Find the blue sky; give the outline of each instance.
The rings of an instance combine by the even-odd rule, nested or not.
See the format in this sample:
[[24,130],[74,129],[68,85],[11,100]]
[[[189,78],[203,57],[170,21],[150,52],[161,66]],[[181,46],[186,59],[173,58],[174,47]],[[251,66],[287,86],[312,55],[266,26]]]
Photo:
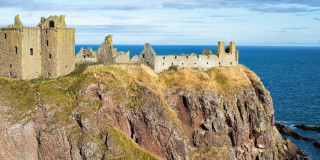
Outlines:
[[115,1],[105,0],[86,1],[82,0],[27,0],[0,0],[0,26],[3,27],[13,23],[14,16],[19,13],[21,20],[25,26],[35,26],[40,20],[42,16],[47,17],[51,15],[66,15],[67,26],[76,28],[76,44],[101,44],[107,34],[112,34],[114,37],[114,44],[138,44],[142,45],[145,43],[169,45],[216,45],[218,41],[234,41],[239,45],[294,46],[320,46],[320,0],[314,0],[205,0],[155,0],[151,1],[143,0],[119,0]]

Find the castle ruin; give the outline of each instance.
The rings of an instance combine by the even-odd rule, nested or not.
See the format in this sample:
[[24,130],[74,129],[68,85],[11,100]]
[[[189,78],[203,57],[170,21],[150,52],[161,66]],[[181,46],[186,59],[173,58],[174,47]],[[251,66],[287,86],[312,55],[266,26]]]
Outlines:
[[112,37],[112,35],[108,35],[105,39],[106,40],[102,43],[97,52],[97,56],[98,62],[102,63],[111,64],[123,64],[130,63],[130,51],[128,51],[125,53],[122,51],[117,51],[117,48],[113,48]]
[[214,55],[210,50],[206,50],[202,51],[201,55],[192,54],[172,55],[164,55],[166,56],[156,55],[156,54],[150,44],[146,43],[143,50],[139,56],[139,62],[145,64],[149,66],[157,73],[161,72],[167,69],[172,66],[178,66],[182,68],[197,68],[203,70],[207,70],[213,67],[222,66],[229,66],[238,65],[238,60],[239,52],[235,46],[235,42],[230,42],[230,44],[225,50],[225,45],[222,41],[218,43],[218,49]]
[[66,28],[65,16],[51,16],[47,18],[42,17],[40,23],[35,27],[24,27],[20,20],[19,15],[17,15],[14,21],[14,25],[10,25],[5,28],[0,28],[0,76],[3,77],[26,79],[33,79],[41,77],[48,78],[53,78],[65,75],[73,71],[75,67],[75,28]]
[[96,53],[96,52],[92,50],[92,47],[86,48],[85,50],[82,46],[80,50],[76,55],[75,60],[76,65],[77,64],[84,63],[95,63],[97,62]]
[[161,72],[173,66],[178,66],[182,68],[197,68],[203,70],[207,70],[213,67],[222,66],[229,66],[238,65],[238,57],[239,52],[235,46],[235,42],[230,42],[230,45],[225,49],[224,42],[218,42],[218,49],[215,54],[208,50],[203,50],[200,55],[193,54],[171,55],[160,56],[155,53],[150,44],[146,43],[143,50],[139,56],[135,55],[130,61],[130,52],[117,51],[117,48],[113,48],[112,39],[112,35],[108,35],[97,51],[93,51],[91,47],[86,49],[81,48],[80,52],[75,56],[75,28],[66,28],[65,16],[51,16],[47,18],[42,17],[40,23],[35,27],[24,27],[20,20],[19,15],[17,15],[14,21],[14,25],[10,25],[5,28],[0,28],[0,76],[3,77],[23,79],[28,80],[42,77],[47,78],[53,78],[69,74],[75,69],[75,63],[80,63],[95,62],[107,64],[145,64],[151,67],[157,73]]

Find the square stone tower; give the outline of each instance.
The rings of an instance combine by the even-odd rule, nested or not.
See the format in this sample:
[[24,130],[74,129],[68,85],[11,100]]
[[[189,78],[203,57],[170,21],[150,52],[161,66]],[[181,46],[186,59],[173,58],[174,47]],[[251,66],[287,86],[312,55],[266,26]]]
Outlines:
[[57,16],[51,16],[47,19],[42,16],[41,21],[38,25],[41,31],[40,36],[41,34],[41,42],[40,42],[42,54],[42,75],[45,77],[57,77],[65,75],[73,71],[75,67],[75,28],[66,28],[65,17],[63,15],[59,17]]
[[19,18],[19,14],[15,18],[14,26],[10,25],[5,28],[0,28],[0,76],[3,77],[26,79],[32,79],[42,77],[49,78],[53,78],[67,74],[73,71],[75,66],[74,58],[75,56],[75,29],[71,28],[66,28],[65,20],[65,16],[52,16],[46,19],[43,17],[37,27],[24,27]]

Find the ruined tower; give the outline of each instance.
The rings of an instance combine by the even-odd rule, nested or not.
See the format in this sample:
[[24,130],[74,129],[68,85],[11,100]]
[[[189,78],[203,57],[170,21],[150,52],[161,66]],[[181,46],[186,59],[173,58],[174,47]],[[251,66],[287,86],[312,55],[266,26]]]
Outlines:
[[4,77],[24,79],[32,79],[41,77],[52,78],[68,74],[74,70],[75,65],[74,61],[75,51],[75,29],[71,28],[66,28],[65,20],[65,16],[52,16],[46,19],[47,18],[42,17],[40,22],[37,27],[24,27],[20,20],[19,15],[17,15],[13,26],[11,25],[5,28],[0,28],[0,76]]
[[112,64],[114,63],[113,54],[113,48],[112,39],[112,35],[107,35],[109,36],[105,37],[105,41],[102,43],[97,52],[97,56],[98,62],[103,63]]
[[113,47],[112,39],[112,35],[107,35],[109,36],[105,37],[105,40],[98,49],[97,54],[96,56],[99,63],[112,64],[123,64],[130,63],[130,51],[127,51],[126,53],[122,51],[118,51],[116,50],[118,49]]

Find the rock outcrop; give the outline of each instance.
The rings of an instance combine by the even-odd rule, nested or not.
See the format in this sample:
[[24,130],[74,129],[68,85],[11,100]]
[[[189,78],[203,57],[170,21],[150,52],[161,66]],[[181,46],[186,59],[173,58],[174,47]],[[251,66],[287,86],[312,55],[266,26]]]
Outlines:
[[312,142],[315,147],[320,148],[320,142],[312,138],[302,136],[299,134],[295,132],[287,126],[279,123],[275,123],[275,127],[276,126],[280,133],[285,135],[290,136],[296,139],[305,141],[310,142]]
[[320,133],[320,127],[314,126],[308,126],[303,124],[301,125],[296,125],[294,126],[300,129],[302,129],[308,131],[312,131]]
[[89,67],[79,75],[64,77],[52,80],[43,80],[23,81],[0,78],[0,159],[182,159],[303,159],[299,149],[287,139],[283,139],[274,125],[274,112],[270,95],[256,75],[244,66],[214,68],[205,72],[191,69],[180,69],[170,70],[157,74],[149,67],[142,65],[97,65]]

